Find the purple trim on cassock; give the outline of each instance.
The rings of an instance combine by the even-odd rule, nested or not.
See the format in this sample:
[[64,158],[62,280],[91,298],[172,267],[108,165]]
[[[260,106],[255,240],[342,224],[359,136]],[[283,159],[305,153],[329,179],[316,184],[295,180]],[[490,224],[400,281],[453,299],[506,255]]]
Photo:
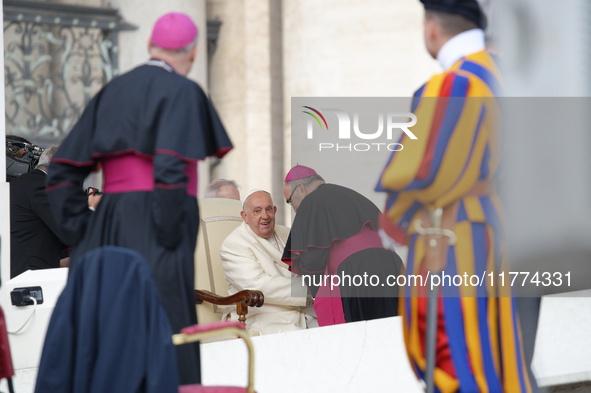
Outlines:
[[62,181],[62,182],[52,185],[46,187],[45,190],[46,192],[63,187],[68,185],[75,184],[71,181]]
[[192,162],[196,162],[199,160],[187,158],[180,154],[172,150],[166,149],[156,149],[154,154],[164,154],[172,156],[180,160],[188,163]]
[[90,166],[94,165],[94,161],[78,162],[71,160],[63,158],[52,158],[51,161],[55,163],[68,165],[76,167],[83,167]]

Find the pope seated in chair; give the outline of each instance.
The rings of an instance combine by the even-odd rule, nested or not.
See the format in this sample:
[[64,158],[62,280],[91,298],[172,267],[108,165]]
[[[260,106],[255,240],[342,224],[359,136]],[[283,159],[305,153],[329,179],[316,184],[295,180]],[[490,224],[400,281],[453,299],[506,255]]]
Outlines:
[[[275,225],[275,214],[277,209],[274,205],[270,194],[262,190],[254,190],[245,197],[241,214],[244,221],[225,240],[220,249],[220,253],[228,286],[228,292],[232,294],[247,289],[261,290],[265,297],[264,305],[260,308],[251,309],[247,316],[246,325],[248,330],[261,334],[268,334],[302,329],[318,326],[307,288],[302,285],[302,280],[289,271],[288,265],[281,261],[283,251],[289,231],[287,227]],[[224,319],[238,320],[235,310],[234,310],[225,314]]]

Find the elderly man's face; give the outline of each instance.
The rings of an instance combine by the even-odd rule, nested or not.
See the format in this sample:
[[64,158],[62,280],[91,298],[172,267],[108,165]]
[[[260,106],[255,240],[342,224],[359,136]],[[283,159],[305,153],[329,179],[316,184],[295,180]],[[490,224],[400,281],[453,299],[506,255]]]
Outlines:
[[274,232],[276,207],[274,206],[270,195],[264,192],[256,192],[248,197],[245,206],[245,211],[241,211],[242,218],[255,234],[264,238],[270,238]]

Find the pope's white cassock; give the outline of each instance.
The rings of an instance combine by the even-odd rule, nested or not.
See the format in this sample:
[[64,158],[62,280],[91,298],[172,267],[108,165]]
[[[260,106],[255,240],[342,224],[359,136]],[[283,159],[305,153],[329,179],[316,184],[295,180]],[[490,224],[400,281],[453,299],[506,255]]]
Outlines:
[[[264,305],[260,308],[249,308],[246,324],[248,330],[256,331],[260,334],[268,334],[302,329],[306,328],[306,315],[308,315],[308,324],[315,325],[315,314],[312,306],[306,307],[306,296],[296,297],[292,295],[292,287],[301,287],[302,281],[289,271],[289,267],[281,259],[289,231],[287,227],[276,225],[274,234],[268,239],[256,235],[244,221],[226,238],[221,247],[220,252],[230,295],[246,289],[263,291],[264,297]],[[223,319],[239,320],[235,310],[225,314]]]

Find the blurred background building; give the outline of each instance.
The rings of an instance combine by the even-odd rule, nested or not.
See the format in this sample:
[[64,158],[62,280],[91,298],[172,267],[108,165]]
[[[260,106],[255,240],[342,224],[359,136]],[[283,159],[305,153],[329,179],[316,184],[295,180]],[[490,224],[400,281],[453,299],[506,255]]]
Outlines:
[[[440,67],[424,50],[422,26],[423,9],[419,0],[296,0],[170,0],[163,2],[136,0],[4,0],[4,85],[6,134],[21,135],[42,147],[62,141],[91,97],[109,80],[147,60],[147,42],[155,19],[167,11],[182,11],[193,17],[200,29],[198,59],[189,77],[197,81],[209,94],[236,148],[222,160],[210,159],[200,166],[199,195],[214,178],[234,179],[244,194],[255,187],[270,190],[278,207],[278,222],[289,224],[292,214],[282,195],[283,177],[292,165],[291,148],[291,97],[408,97]],[[591,93],[591,78],[588,71],[591,57],[590,6],[587,0],[570,0],[563,2],[528,0],[479,0],[489,21],[486,33],[488,47],[497,53],[504,73],[507,97],[583,97]],[[573,126],[561,131],[569,137],[552,139],[555,154],[550,154],[538,127],[522,127],[518,130],[508,129],[507,183],[509,218],[516,217],[513,250],[520,259],[530,260],[535,257],[520,257],[537,248],[542,256],[550,244],[566,244],[580,238],[586,244],[586,236],[568,235],[569,242],[562,242],[556,233],[591,233],[589,193],[591,176],[587,176],[587,143],[571,144],[577,137],[589,141],[588,133]],[[572,198],[568,212],[548,209],[559,198]],[[571,173],[573,176],[553,176],[555,187],[547,188],[549,174]],[[0,174],[6,162],[3,155],[0,159]],[[588,110],[577,115],[585,122]],[[543,225],[550,216],[554,225]],[[564,196],[564,189],[578,190]],[[525,220],[520,213],[532,216]],[[546,210],[546,215],[534,214]]]
[[[214,178],[234,179],[241,187],[242,196],[253,187],[270,190],[278,207],[278,222],[289,223],[292,214],[282,195],[283,179],[291,164],[291,97],[408,97],[440,67],[424,49],[422,33],[423,8],[418,0],[177,0],[157,1],[135,0],[3,0],[5,129],[0,134],[18,134],[41,146],[59,143],[67,134],[87,102],[108,80],[147,60],[147,42],[154,22],[164,12],[177,11],[189,14],[200,27],[198,60],[189,77],[196,81],[209,93],[236,148],[221,161],[210,159],[200,168],[199,195]],[[591,3],[587,0],[479,0],[489,18],[488,47],[497,53],[504,73],[507,108],[518,108],[506,128],[505,143],[507,147],[505,189],[511,256],[515,270],[555,271],[561,266],[576,272],[579,281],[591,282],[591,159],[587,149],[591,144],[589,98],[591,91]],[[2,265],[8,264],[8,185],[4,182],[5,160],[3,148],[0,154],[0,226]],[[526,295],[539,297],[548,289]],[[521,110],[532,109],[526,118]],[[367,174],[377,179],[378,173]]]
[[[91,97],[109,80],[147,60],[147,43],[154,21],[168,11],[184,11],[197,21],[200,31],[198,60],[189,77],[197,81],[209,93],[236,148],[222,160],[210,159],[200,166],[199,196],[210,181],[216,178],[234,179],[244,193],[253,188],[270,189],[278,207],[278,222],[289,223],[292,212],[283,202],[282,179],[292,164],[291,149],[291,97],[408,97],[440,67],[425,51],[422,36],[422,6],[418,0],[321,0],[170,0],[163,2],[136,0],[4,0],[4,59],[5,133],[23,136],[42,147],[62,141]],[[518,260],[529,261],[567,244],[576,243],[575,250],[587,249],[587,237],[580,234],[591,232],[589,193],[588,159],[589,133],[574,125],[561,130],[563,138],[537,127],[507,128],[507,193],[509,219],[515,218],[512,249]],[[591,8],[587,0],[569,0],[565,2],[526,0],[480,0],[490,22],[486,34],[489,48],[498,54],[504,73],[507,97],[584,97],[591,92],[590,64],[591,50],[589,23]],[[547,209],[562,197],[569,201],[563,210]],[[581,124],[587,124],[588,110],[576,114]],[[0,169],[6,164],[2,155]],[[547,154],[551,142],[553,154]],[[565,242],[556,233],[565,234]],[[580,138],[586,143],[573,143]]]

